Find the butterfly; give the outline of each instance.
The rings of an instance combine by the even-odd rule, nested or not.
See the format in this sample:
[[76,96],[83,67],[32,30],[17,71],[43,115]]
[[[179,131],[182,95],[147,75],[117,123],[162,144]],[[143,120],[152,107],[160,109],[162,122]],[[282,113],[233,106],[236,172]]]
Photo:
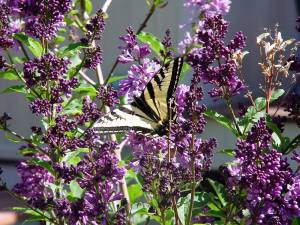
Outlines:
[[131,130],[139,131],[143,133],[151,133],[162,134],[166,132],[170,119],[174,119],[176,115],[174,108],[174,103],[173,99],[179,80],[183,65],[183,58],[179,57],[166,63],[152,79],[148,83],[139,97],[135,97],[133,102],[131,104],[123,105],[104,116],[94,124],[94,128],[100,133],[108,134],[115,133],[122,133]]

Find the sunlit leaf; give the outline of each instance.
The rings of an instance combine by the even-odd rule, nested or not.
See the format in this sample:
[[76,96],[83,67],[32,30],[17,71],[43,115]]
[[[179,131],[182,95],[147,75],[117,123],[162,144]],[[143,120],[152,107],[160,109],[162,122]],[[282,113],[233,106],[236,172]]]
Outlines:
[[19,34],[15,34],[14,37],[26,46],[34,56],[39,57],[41,57],[43,53],[43,48],[41,44],[39,42],[32,38],[28,36],[24,33],[17,33]]

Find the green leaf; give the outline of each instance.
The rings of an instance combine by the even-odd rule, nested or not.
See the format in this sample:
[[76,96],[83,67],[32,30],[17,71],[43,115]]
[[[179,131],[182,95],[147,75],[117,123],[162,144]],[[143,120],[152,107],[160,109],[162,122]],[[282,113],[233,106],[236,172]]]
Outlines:
[[196,216],[203,211],[203,208],[209,203],[212,198],[212,197],[209,193],[203,192],[197,192],[195,196],[195,199],[193,211],[193,216]]
[[160,56],[160,52],[163,51],[164,51],[164,47],[158,38],[151,34],[152,33],[145,32],[141,32],[138,36],[138,40],[142,42],[142,43],[149,44],[150,47],[152,51],[156,53],[156,55]]
[[32,158],[30,161],[30,162],[39,166],[42,167],[47,170],[52,174],[54,175],[55,173],[54,169],[52,167],[49,162],[45,161],[41,159],[36,158]]
[[[266,99],[263,97],[257,97],[259,98],[255,99],[255,103],[256,105],[257,111],[261,111],[265,109],[266,107]],[[274,91],[273,91],[272,95],[270,99],[270,103],[274,102],[276,100],[284,94],[286,92],[282,89],[278,89]]]
[[28,218],[26,218],[26,221],[45,221],[47,218],[42,211],[41,211],[37,209],[33,210],[29,208],[18,207],[14,207],[12,208],[11,209],[11,210],[16,212],[24,214],[28,216]]
[[19,143],[22,141],[20,139],[14,136],[13,136],[7,132],[5,132],[5,138],[10,141],[15,143]]
[[75,166],[80,162],[81,158],[79,155],[83,155],[81,154],[89,152],[89,149],[87,148],[81,148],[74,151],[70,152],[66,154],[62,161],[67,163],[69,165],[75,165]]
[[64,42],[65,41],[65,37],[61,36],[58,36],[54,38],[53,42],[56,44],[60,44]]
[[280,97],[285,93],[285,90],[283,89],[278,89],[274,91],[273,91],[270,101],[272,102],[276,100]]
[[16,72],[12,70],[10,70],[6,71],[0,72],[0,78],[7,80],[19,80],[19,77]]
[[154,0],[154,5],[157,7],[162,8],[166,6],[168,2],[169,1],[161,0]]
[[223,149],[217,152],[220,153],[225,154],[231,157],[234,157],[235,155],[235,151],[232,149]]
[[69,187],[71,192],[71,196],[75,198],[80,199],[82,197],[84,193],[84,189],[81,188],[79,184],[78,184],[76,180],[72,180],[74,181],[71,181]]
[[70,56],[74,55],[76,53],[80,50],[86,48],[88,48],[88,46],[80,42],[76,43],[72,43],[68,45],[69,46],[63,48],[59,50],[59,54],[61,57]]
[[39,42],[32,38],[28,36],[24,33],[17,33],[19,34],[15,34],[14,37],[21,42],[30,50],[33,55],[37,57],[41,57],[43,53],[43,48],[41,44]]
[[266,117],[267,126],[273,131],[272,136],[273,141],[274,141],[276,146],[277,146],[281,149],[285,146],[286,142],[285,143],[285,139],[282,135],[282,133],[281,131],[273,121],[271,117],[272,116],[267,115]]
[[225,207],[227,204],[227,200],[226,193],[224,185],[222,185],[222,184],[218,182],[208,178],[209,179],[207,179],[210,184],[214,190],[218,197],[218,198],[223,206]]
[[27,147],[27,148],[20,149],[18,153],[22,155],[34,154],[40,152],[38,150],[31,148]]
[[56,196],[56,193],[60,193],[59,192],[62,188],[62,187],[53,183],[46,183],[45,186],[51,190],[54,196]]
[[236,128],[233,128],[231,120],[223,115],[216,112],[216,111],[210,109],[204,112],[205,117],[206,115],[209,119],[210,118],[214,120],[218,123],[224,127],[228,129],[234,133],[237,134],[236,130],[234,129]]
[[91,13],[93,9],[93,5],[91,1],[89,0],[84,0],[86,12],[89,14]]
[[124,79],[128,77],[125,75],[122,76],[112,76],[108,81],[108,83],[113,83]]
[[294,218],[291,225],[300,225],[300,218]]
[[27,90],[25,86],[23,85],[14,85],[12,86],[11,86],[2,91],[2,93],[16,93],[14,92],[18,93],[22,93],[26,94],[27,92]]
[[[219,210],[209,210],[206,214],[205,212],[205,216],[210,216],[220,218],[225,218],[225,216],[226,216],[224,212]],[[222,224],[224,224],[223,222]]]
[[23,64],[26,60],[26,58],[22,57],[15,57],[14,56],[13,61],[18,64]]
[[137,202],[138,198],[140,198],[143,194],[143,192],[140,185],[138,184],[133,184],[129,186],[128,189],[130,202],[135,203]]
[[97,90],[93,87],[79,87],[73,90],[73,95],[72,97],[74,98],[78,98],[84,96],[90,96],[92,98],[96,97],[97,94]]

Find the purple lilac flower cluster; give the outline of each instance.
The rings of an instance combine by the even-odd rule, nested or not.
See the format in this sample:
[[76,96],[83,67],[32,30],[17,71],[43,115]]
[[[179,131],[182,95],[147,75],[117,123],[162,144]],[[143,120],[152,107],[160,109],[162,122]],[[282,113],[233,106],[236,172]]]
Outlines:
[[97,65],[101,64],[103,60],[102,55],[102,51],[100,46],[96,44],[96,41],[101,41],[102,37],[105,27],[104,14],[101,10],[97,12],[97,15],[92,18],[86,26],[86,30],[87,30],[86,34],[86,38],[81,39],[81,42],[85,44],[89,44],[93,46],[89,48],[84,51],[85,55],[85,61],[83,66],[86,68],[91,69],[96,69]]
[[61,27],[65,25],[64,19],[64,15],[71,9],[72,0],[39,0],[35,1],[23,0],[19,0],[17,4],[16,4],[20,15],[25,19],[25,28],[26,32],[32,35],[37,38],[44,39],[48,41],[52,39],[52,38],[58,31]]
[[129,133],[127,140],[128,145],[132,148],[135,157],[130,166],[143,177],[143,187],[144,191],[160,197],[160,208],[165,209],[171,206],[172,198],[178,197],[181,185],[185,183],[190,182],[194,179],[198,182],[202,180],[202,176],[203,172],[209,170],[212,162],[213,151],[216,147],[216,140],[212,138],[206,141],[195,137],[203,132],[206,122],[202,113],[207,109],[198,103],[202,99],[203,95],[201,88],[197,88],[196,84],[189,87],[182,85],[178,87],[177,92],[175,105],[178,118],[170,124],[170,132],[169,137],[153,137],[133,132]]
[[193,14],[196,14],[196,16],[203,14],[208,17],[220,14],[224,15],[229,12],[231,1],[229,0],[208,0],[210,1],[204,0],[186,0],[184,6],[191,10],[192,10]]
[[116,90],[110,85],[106,85],[108,86],[101,86],[98,90],[97,98],[105,105],[111,108],[114,108],[117,104],[121,103],[120,102],[118,98],[118,94]]
[[12,30],[10,23],[10,18],[9,18],[12,12],[10,6],[4,3],[0,3],[0,25],[1,23],[0,32],[0,48],[3,49],[7,49],[13,46],[14,42],[12,36],[13,33]]
[[225,44],[223,40],[228,32],[228,23],[223,19],[221,15],[217,15],[217,16],[205,18],[202,28],[197,33],[197,44],[203,47],[199,48],[193,48],[186,58],[194,70],[194,76],[193,81],[197,82],[201,80],[214,86],[212,90],[208,92],[211,97],[217,100],[223,98],[227,99],[238,94],[243,90],[245,86],[237,74],[237,64],[233,58],[233,54],[245,47],[245,36],[240,32],[236,33],[234,39],[230,41],[228,45]]
[[70,97],[72,91],[78,84],[77,78],[73,78],[69,80],[65,78],[65,74],[69,71],[67,67],[70,63],[68,59],[61,59],[52,53],[48,53],[40,58],[36,58],[32,60],[25,63],[23,68],[24,74],[24,78],[29,89],[30,88],[40,87],[43,91],[48,91],[50,86],[50,97],[46,98],[37,98],[30,104],[30,108],[34,114],[42,115],[46,116],[51,114],[54,109],[58,112],[61,111],[61,103],[63,103],[63,96]]
[[[69,224],[74,225],[80,222],[83,224],[98,224],[98,221],[101,221],[101,224],[124,224],[126,220],[124,208],[120,207],[114,218],[114,223],[111,223],[108,205],[112,202],[122,199],[122,195],[117,191],[117,187],[124,175],[125,171],[118,166],[119,162],[114,153],[117,146],[115,142],[107,142],[99,146],[99,142],[97,142],[87,144],[91,150],[76,167],[76,170],[81,173],[82,177],[78,179],[78,182],[85,191],[84,197],[76,202],[72,202],[65,198],[55,199],[54,201],[56,213],[62,218],[64,218]],[[86,138],[89,142],[93,131],[89,131]],[[94,132],[94,136],[98,136]]]
[[245,140],[239,140],[237,144],[236,159],[234,163],[229,169],[233,179],[231,178],[231,185],[236,188],[239,186],[247,191],[246,206],[251,212],[250,222],[257,224],[291,224],[291,218],[300,216],[299,173],[294,173],[283,155],[276,150],[272,148],[271,141],[271,132],[267,127],[264,119],[260,119],[253,127]]
[[133,101],[134,97],[139,97],[142,92],[145,88],[147,84],[151,79],[160,69],[160,65],[156,62],[152,61],[147,57],[151,52],[148,44],[140,46],[137,41],[137,38],[132,28],[130,26],[127,30],[127,34],[119,38],[125,43],[125,46],[119,48],[122,50],[122,54],[119,56],[118,61],[123,64],[134,63],[130,68],[128,72],[128,78],[121,81],[120,84],[120,90],[119,95],[123,96],[128,95],[128,100],[129,102]]
[[[117,146],[116,142],[101,142],[101,137],[92,129],[85,130],[83,134],[79,136],[74,136],[69,134],[76,133],[78,128],[87,122],[91,122],[99,118],[100,112],[90,99],[86,99],[83,103],[83,113],[75,117],[64,115],[58,115],[54,123],[44,134],[39,127],[31,128],[43,143],[42,149],[45,154],[26,155],[30,158],[18,165],[18,171],[22,178],[21,182],[14,187],[13,191],[23,197],[32,206],[41,209],[46,209],[49,205],[53,206],[53,210],[58,218],[68,224],[75,225],[79,222],[84,225],[91,224],[97,224],[100,220],[102,224],[125,224],[126,216],[123,205],[119,207],[118,211],[115,215],[111,215],[109,208],[109,203],[122,199],[122,195],[118,192],[118,187],[124,175],[125,170],[119,166],[119,161],[115,154]],[[83,196],[75,201],[63,192],[54,193],[52,189],[49,188],[49,184],[54,184],[62,181],[65,185],[69,185],[75,179],[84,191]],[[85,153],[83,158],[79,163],[73,164],[60,160],[69,153],[78,149],[89,149],[88,153]],[[41,166],[32,164],[33,157],[48,164],[54,169],[55,173],[53,174]]]
[[[34,207],[42,209],[46,207],[49,202],[53,200],[53,194],[47,189],[46,185],[54,182],[54,176],[50,172],[43,168],[39,166],[33,164],[29,162],[24,161],[19,163],[17,167],[17,171],[21,178],[21,182],[15,185],[13,189],[14,192],[20,195],[26,199],[28,203]],[[50,161],[49,157],[39,154],[35,154],[30,157],[47,162],[51,162]]]

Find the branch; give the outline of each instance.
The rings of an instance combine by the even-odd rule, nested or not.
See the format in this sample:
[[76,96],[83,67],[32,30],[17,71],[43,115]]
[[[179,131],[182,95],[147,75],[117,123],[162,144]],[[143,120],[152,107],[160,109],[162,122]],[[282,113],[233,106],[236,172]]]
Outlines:
[[106,0],[106,1],[102,7],[102,11],[105,13],[106,13],[108,9],[112,2],[112,0]]
[[93,86],[96,86],[96,83],[89,77],[87,77],[89,76],[82,71],[79,71],[79,73],[83,78],[83,79]]

